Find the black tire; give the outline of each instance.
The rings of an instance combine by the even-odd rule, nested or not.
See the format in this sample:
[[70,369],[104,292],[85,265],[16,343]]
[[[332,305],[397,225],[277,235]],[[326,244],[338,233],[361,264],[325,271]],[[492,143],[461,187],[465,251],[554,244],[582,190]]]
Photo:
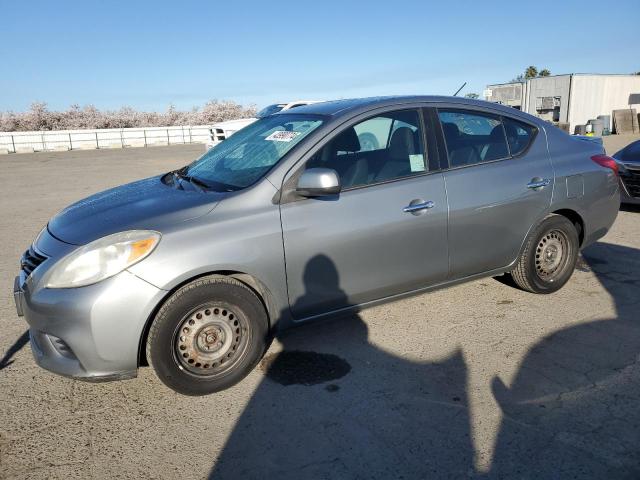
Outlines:
[[510,273],[510,277],[517,286],[526,291],[539,294],[547,294],[555,292],[565,285],[573,273],[579,253],[579,241],[577,229],[566,217],[555,214],[550,214],[530,233],[523,250],[514,269]]
[[146,345],[147,359],[161,381],[170,388],[179,393],[192,396],[205,395],[228,388],[243,379],[256,365],[264,354],[268,345],[268,318],[264,307],[258,296],[244,284],[233,278],[221,276],[206,276],[198,279],[180,288],[161,307],[151,325]]

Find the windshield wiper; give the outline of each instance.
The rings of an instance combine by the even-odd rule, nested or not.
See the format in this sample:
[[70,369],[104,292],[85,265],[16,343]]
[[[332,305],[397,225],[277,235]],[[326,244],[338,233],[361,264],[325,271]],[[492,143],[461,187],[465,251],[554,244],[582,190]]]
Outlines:
[[186,173],[188,167],[183,167],[179,169],[171,172],[170,172],[174,179],[174,182],[179,182],[179,180],[185,180],[197,187],[201,191],[209,190],[211,187],[207,183],[196,177],[188,175]]

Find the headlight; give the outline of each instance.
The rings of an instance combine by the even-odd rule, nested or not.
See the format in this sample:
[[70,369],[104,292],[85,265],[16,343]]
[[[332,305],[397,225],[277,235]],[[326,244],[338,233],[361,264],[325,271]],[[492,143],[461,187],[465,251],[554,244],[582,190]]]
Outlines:
[[74,251],[59,261],[49,272],[45,280],[45,287],[50,288],[68,288],[85,286],[93,284],[115,275],[148,256],[158,244],[161,236],[158,232],[141,230],[134,230],[117,233],[98,239]]

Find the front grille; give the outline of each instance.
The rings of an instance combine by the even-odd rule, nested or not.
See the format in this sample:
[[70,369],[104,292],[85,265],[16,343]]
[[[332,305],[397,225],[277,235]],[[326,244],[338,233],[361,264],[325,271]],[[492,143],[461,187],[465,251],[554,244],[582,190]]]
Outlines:
[[23,255],[20,262],[21,268],[25,273],[28,277],[47,257],[35,251],[34,247],[32,245]]
[[640,169],[632,169],[627,166],[626,170],[626,174],[620,176],[627,190],[631,196],[636,197],[640,197]]

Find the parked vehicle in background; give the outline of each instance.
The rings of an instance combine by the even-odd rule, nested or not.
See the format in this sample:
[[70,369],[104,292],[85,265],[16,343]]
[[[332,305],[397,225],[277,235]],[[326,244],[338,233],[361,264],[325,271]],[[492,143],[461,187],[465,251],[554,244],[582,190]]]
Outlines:
[[[243,379],[261,359],[274,335],[293,325],[344,313],[443,286],[487,276],[508,275],[522,290],[545,295],[559,290],[572,276],[579,251],[605,235],[615,220],[620,204],[617,165],[598,145],[572,137],[541,120],[508,107],[475,100],[447,97],[391,97],[335,101],[299,107],[262,117],[184,168],[99,193],[72,205],[54,216],[22,257],[14,288],[17,312],[29,322],[32,351],[38,365],[59,374],[94,381],[133,377],[147,360],[163,383],[182,394],[203,395],[224,389]],[[366,133],[376,136],[378,148],[364,148],[359,138]]]
[[277,112],[284,111],[301,106],[320,102],[319,101],[299,100],[288,103],[282,103],[269,105],[258,112],[255,117],[250,118],[233,120],[217,123],[210,128],[210,137],[206,144],[206,150],[208,150],[218,143],[224,140],[239,130],[259,119]]
[[613,155],[618,164],[621,189],[621,202],[628,204],[640,204],[640,139],[628,145]]

